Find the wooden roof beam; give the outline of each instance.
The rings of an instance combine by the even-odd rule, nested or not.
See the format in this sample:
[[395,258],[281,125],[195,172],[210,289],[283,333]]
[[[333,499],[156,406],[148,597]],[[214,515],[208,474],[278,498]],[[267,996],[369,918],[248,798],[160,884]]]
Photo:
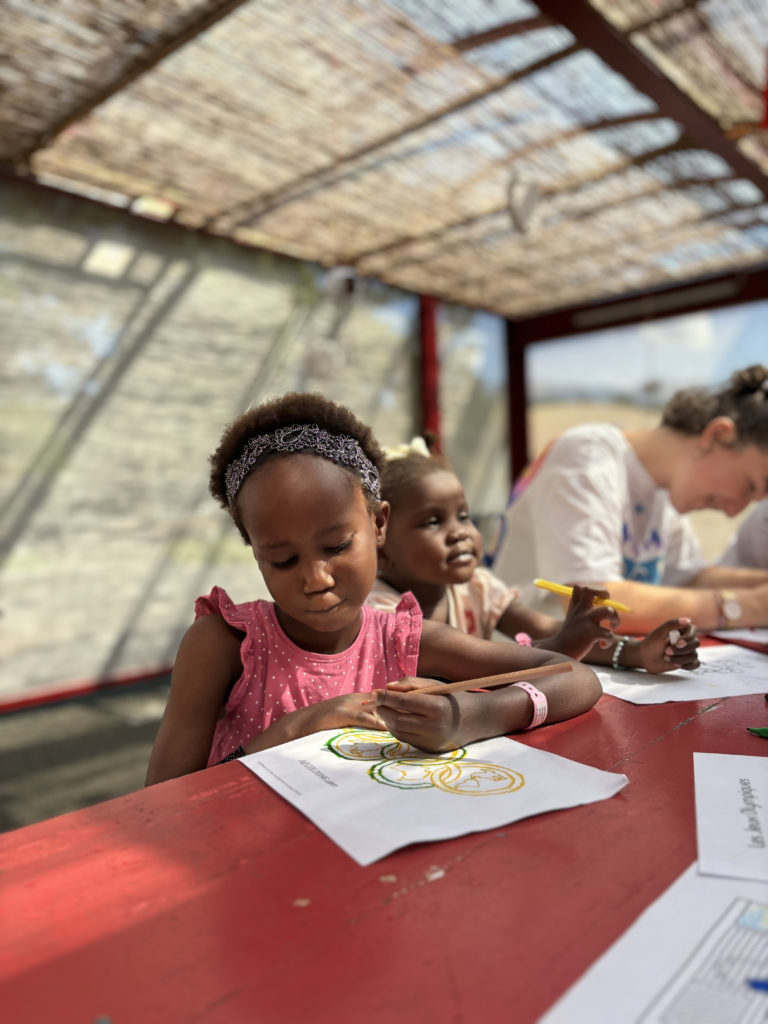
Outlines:
[[551,19],[542,15],[538,15],[507,23],[482,32],[454,40],[450,45],[459,52],[465,52],[500,40],[540,29],[554,27]]
[[631,83],[634,87],[654,101],[662,114],[679,122],[693,143],[721,156],[738,176],[751,181],[764,195],[768,195],[768,179],[754,162],[748,159],[724,133],[718,122],[698,106],[668,79],[630,43],[626,35],[616,29],[585,0],[536,0],[540,10],[567,28],[582,46],[591,50],[608,66]]
[[92,95],[43,133],[29,146],[14,159],[18,165],[26,164],[35,152],[47,146],[63,131],[71,125],[84,119],[94,110],[168,57],[240,7],[247,0],[220,0],[207,8],[202,15],[191,21],[184,30],[147,55],[132,62],[124,72]]
[[713,308],[762,300],[768,295],[768,263],[758,267],[725,274],[690,279],[671,286],[635,293],[609,302],[589,303],[538,316],[514,320],[517,343],[524,345],[589,332]]

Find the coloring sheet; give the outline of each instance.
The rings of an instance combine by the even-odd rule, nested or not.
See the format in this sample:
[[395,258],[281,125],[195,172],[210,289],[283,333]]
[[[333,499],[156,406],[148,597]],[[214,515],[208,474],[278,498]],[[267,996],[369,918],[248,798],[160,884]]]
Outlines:
[[764,654],[732,645],[699,648],[700,667],[692,671],[680,671],[659,675],[650,674],[642,671],[624,671],[592,665],[606,693],[635,704],[653,704],[675,701],[697,700],[762,692],[768,692],[768,660]]
[[768,995],[751,987],[747,980],[768,978],[768,884],[700,875],[695,863],[667,889],[541,1019],[538,1024],[704,1024],[759,1024],[767,1019]]
[[450,838],[472,832],[499,827],[532,815],[603,800],[617,793],[629,780],[622,774],[604,772],[503,737],[482,741],[440,755],[428,754],[395,739],[390,733],[347,728],[324,731],[242,758],[244,764],[304,814],[361,865],[367,865],[407,844]]
[[694,763],[698,864],[701,873],[758,880],[768,883],[768,757],[753,755],[736,755],[694,752]]

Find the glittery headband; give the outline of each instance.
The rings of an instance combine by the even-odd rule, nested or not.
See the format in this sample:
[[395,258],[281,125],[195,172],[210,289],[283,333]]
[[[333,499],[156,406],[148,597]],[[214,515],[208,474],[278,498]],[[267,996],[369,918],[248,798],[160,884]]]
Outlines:
[[278,428],[273,433],[256,435],[248,441],[239,457],[231,462],[225,471],[225,480],[227,499],[231,508],[246,476],[263,455],[271,453],[289,453],[307,450],[328,460],[352,470],[360,476],[364,488],[379,501],[381,494],[380,481],[377,469],[364,453],[359,443],[348,435],[330,433],[316,424],[297,424]]

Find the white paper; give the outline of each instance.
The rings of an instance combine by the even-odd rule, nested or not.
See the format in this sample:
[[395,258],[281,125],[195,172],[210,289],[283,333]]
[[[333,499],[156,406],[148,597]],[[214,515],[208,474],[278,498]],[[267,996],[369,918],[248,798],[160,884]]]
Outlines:
[[242,758],[244,764],[302,812],[361,865],[366,865],[409,843],[444,839],[500,826],[538,813],[595,802],[612,796],[628,782],[626,775],[602,771],[502,737],[483,741],[440,755],[426,754],[384,732],[342,729],[321,732]]
[[703,873],[758,880],[768,882],[768,757],[694,752],[694,770],[699,871]]
[[592,665],[606,693],[635,704],[654,704],[675,701],[699,700],[768,691],[768,661],[764,654],[731,644],[699,648],[700,668],[690,671],[680,671],[657,675],[639,671],[624,671]]
[[701,875],[694,864],[665,892],[541,1019],[538,1024],[757,1024],[766,1020],[768,996],[747,986],[747,978],[768,978],[768,884]]
[[768,628],[744,628],[742,629],[719,630],[709,632],[710,636],[727,641],[741,640],[755,643],[768,645]]

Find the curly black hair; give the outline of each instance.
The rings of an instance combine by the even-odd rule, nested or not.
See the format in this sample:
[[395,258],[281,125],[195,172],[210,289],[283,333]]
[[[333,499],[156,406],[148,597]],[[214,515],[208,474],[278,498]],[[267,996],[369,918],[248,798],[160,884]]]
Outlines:
[[719,416],[731,417],[737,427],[738,445],[754,445],[768,451],[768,366],[756,364],[732,374],[728,382],[716,390],[701,388],[685,389],[674,394],[663,410],[662,425],[689,435],[699,434],[709,422]]
[[449,460],[437,450],[437,440],[435,435],[426,432],[423,436],[429,454],[425,455],[416,451],[412,451],[403,456],[387,459],[381,472],[382,499],[394,504],[400,490],[414,481],[439,470],[454,472]]
[[[243,451],[248,441],[256,435],[271,433],[281,427],[294,425],[315,424],[332,434],[347,435],[357,441],[367,457],[381,474],[385,456],[368,426],[358,419],[350,409],[328,399],[318,392],[291,392],[246,411],[226,428],[216,450],[210,457],[210,473],[209,488],[212,495],[230,514],[245,543],[251,543],[241,522],[236,499],[231,508],[227,498],[225,477],[227,468]],[[370,511],[375,512],[379,505],[375,497],[364,489],[361,478],[350,469],[339,466],[361,485]],[[270,452],[264,454],[254,465],[260,465],[270,457],[286,457],[289,453]]]

